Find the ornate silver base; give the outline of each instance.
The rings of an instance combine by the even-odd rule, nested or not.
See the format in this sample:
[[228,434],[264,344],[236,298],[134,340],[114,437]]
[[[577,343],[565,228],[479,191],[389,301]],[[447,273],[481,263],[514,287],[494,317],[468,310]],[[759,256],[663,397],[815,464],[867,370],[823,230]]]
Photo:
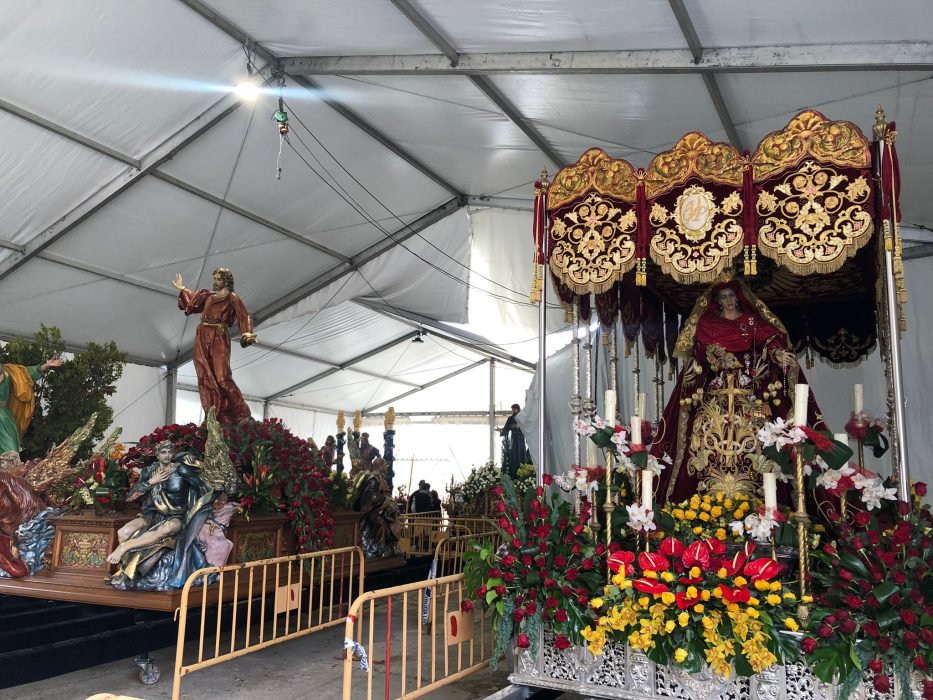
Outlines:
[[[544,638],[536,657],[526,650],[515,657],[515,672],[508,678],[512,684],[575,692],[587,698],[615,698],[625,700],[644,700],[662,698],[681,700],[837,700],[837,687],[825,684],[815,677],[804,663],[799,662],[786,666],[778,666],[749,678],[734,676],[726,682],[712,673],[688,674],[674,667],[657,665],[641,653],[621,644],[606,644],[603,655],[595,657],[579,647],[561,652],[553,647],[553,633],[545,629]],[[898,697],[898,683],[890,673],[892,691],[885,695],[873,690],[870,671],[864,683],[850,696],[851,700],[893,700]],[[915,698],[921,698],[920,678],[916,678],[912,692]]]

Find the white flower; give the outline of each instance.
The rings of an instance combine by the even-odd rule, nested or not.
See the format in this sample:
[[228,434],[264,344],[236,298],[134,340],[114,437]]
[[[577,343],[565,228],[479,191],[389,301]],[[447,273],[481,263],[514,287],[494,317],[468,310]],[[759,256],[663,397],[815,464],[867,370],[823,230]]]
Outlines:
[[773,509],[768,509],[764,516],[760,516],[756,513],[752,513],[745,518],[744,525],[745,528],[753,538],[759,541],[765,541],[770,539],[771,533],[777,522],[775,518]]
[[871,479],[864,482],[866,484],[862,489],[861,493],[862,499],[868,510],[881,507],[881,499],[894,500],[897,498],[895,487],[885,489],[880,479]]
[[641,531],[648,532],[656,529],[656,525],[654,521],[652,509],[643,507],[641,504],[634,503],[626,507],[629,515],[629,527],[634,531]]
[[655,456],[649,454],[647,460],[647,469],[656,476],[660,476],[661,472],[665,469],[665,465],[671,465],[671,458],[665,453],[660,460]]
[[614,432],[611,438],[611,442],[615,444],[620,448],[626,448],[628,445],[627,437],[627,433],[624,429],[620,431]]
[[823,461],[821,457],[816,457],[817,466],[821,467],[822,473],[817,478],[816,483],[829,491],[836,488],[840,479],[845,476],[849,476],[855,473],[855,470],[846,465],[837,470],[832,469]]
[[604,420],[600,416],[596,415],[593,420],[593,424],[597,430],[601,430],[605,428],[609,425],[608,421]]
[[596,428],[591,425],[589,421],[578,419],[573,420],[573,428],[575,433],[582,436],[588,436],[592,435],[596,432]]
[[626,471],[630,474],[634,474],[634,472],[638,470],[628,455],[624,452],[619,451],[616,460],[616,467],[617,471]]
[[732,522],[728,525],[732,531],[733,535],[737,536],[744,535],[745,527],[742,521],[737,520]]

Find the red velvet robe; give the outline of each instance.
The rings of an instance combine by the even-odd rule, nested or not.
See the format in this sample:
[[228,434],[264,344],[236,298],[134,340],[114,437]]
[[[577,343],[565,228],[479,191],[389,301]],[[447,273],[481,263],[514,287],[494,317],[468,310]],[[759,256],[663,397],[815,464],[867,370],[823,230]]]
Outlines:
[[210,407],[214,407],[217,420],[222,424],[236,423],[250,416],[250,411],[233,379],[230,364],[230,326],[236,324],[241,334],[252,333],[252,320],[242,300],[234,292],[222,298],[205,289],[194,291],[184,289],[179,293],[178,306],[186,315],[201,313],[201,321],[196,332],[193,359],[198,380],[198,386],[201,403],[206,415]]

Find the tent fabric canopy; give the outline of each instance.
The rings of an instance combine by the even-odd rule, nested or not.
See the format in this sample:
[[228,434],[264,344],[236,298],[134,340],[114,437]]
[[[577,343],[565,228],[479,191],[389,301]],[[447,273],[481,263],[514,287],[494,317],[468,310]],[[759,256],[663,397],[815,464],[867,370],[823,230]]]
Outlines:
[[[482,410],[488,406],[488,359],[503,363],[499,404],[510,404],[536,358],[536,310],[527,304],[531,269],[530,230],[531,184],[544,166],[553,172],[593,146],[643,164],[691,130],[748,149],[805,106],[869,129],[878,103],[899,127],[905,235],[917,255],[930,253],[933,201],[925,193],[933,174],[933,123],[927,118],[933,93],[933,7],[918,0],[896,0],[883,8],[864,0],[833,9],[798,0],[765,7],[734,0],[564,3],[421,0],[312,1],[168,0],[147,3],[50,1],[37,4],[6,3],[0,10],[4,79],[0,94],[0,338],[33,334],[39,322],[57,326],[72,347],[112,338],[140,365],[177,367],[180,387],[195,383],[190,357],[195,323],[177,311],[170,279],[180,272],[189,286],[208,286],[213,268],[227,266],[257,323],[260,345],[232,352],[235,377],[247,396],[325,410],[375,406],[416,389],[397,406]],[[290,137],[279,158],[279,134],[272,116],[281,94],[289,115]],[[248,77],[247,54],[261,95],[254,103],[239,100],[231,88]],[[563,314],[553,311],[548,328],[559,331]],[[410,342],[420,327],[429,332],[424,344]]]

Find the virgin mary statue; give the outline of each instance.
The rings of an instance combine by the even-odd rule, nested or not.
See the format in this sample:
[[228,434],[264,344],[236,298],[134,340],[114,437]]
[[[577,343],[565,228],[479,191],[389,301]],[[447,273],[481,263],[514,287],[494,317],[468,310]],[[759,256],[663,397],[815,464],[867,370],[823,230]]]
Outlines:
[[[699,298],[676,343],[675,354],[684,364],[664,412],[652,450],[657,457],[667,453],[672,459],[672,467],[661,472],[656,494],[658,502],[680,502],[701,491],[755,494],[760,481],[749,455],[756,453],[758,432],[765,422],[780,418],[787,419],[792,411],[795,385],[804,379],[784,325],[739,279],[713,284]],[[808,409],[808,425],[821,430],[826,428],[811,393]],[[777,497],[786,505],[790,505],[790,488],[781,487]]]

